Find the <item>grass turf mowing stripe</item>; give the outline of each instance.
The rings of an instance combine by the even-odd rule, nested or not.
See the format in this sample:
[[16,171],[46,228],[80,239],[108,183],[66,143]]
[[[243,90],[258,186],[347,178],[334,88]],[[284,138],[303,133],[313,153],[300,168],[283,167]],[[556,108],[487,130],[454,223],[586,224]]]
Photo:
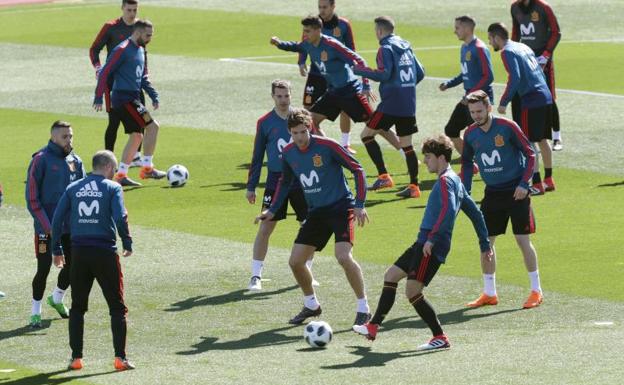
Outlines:
[[[252,222],[260,207],[248,204],[244,198],[245,184],[252,143],[250,135],[203,131],[184,128],[167,127],[160,132],[159,145],[155,160],[161,168],[177,163],[187,166],[192,176],[187,186],[181,189],[167,189],[164,182],[148,181],[145,187],[126,191],[125,197],[131,218],[131,223],[246,242],[252,242],[257,229]],[[558,185],[558,191],[532,199],[536,214],[538,232],[533,238],[538,252],[541,273],[547,289],[584,296],[624,301],[624,284],[620,278],[624,272],[624,265],[619,263],[619,235],[624,201],[622,177],[557,168],[554,175]],[[3,141],[0,162],[3,166],[2,179],[7,204],[23,205],[23,182],[30,155],[47,140],[47,131],[40,128],[59,118],[69,120],[75,126],[75,145],[88,167],[90,156],[101,146],[102,120],[71,116],[8,110],[0,110],[2,121],[11,122],[12,142]],[[356,232],[355,255],[360,259],[385,265],[391,263],[415,238],[433,177],[421,170],[421,189],[425,192],[419,200],[404,200],[396,198],[392,191],[369,193],[367,206],[373,223]],[[454,238],[452,257],[445,268],[447,273],[460,276],[480,277],[477,242],[469,221],[460,214]],[[528,280],[517,247],[510,234],[497,240],[499,259],[498,281],[526,286]],[[296,222],[290,219],[279,226],[271,240],[273,246],[290,247],[297,230]],[[407,183],[403,161],[398,154],[390,153],[387,157],[388,169],[399,171],[394,174],[397,184]],[[477,181],[473,189],[476,200],[481,199],[483,184]],[[369,173],[374,169],[367,156],[358,156]],[[369,184],[374,177],[369,174]],[[379,243],[380,233],[384,241]]]

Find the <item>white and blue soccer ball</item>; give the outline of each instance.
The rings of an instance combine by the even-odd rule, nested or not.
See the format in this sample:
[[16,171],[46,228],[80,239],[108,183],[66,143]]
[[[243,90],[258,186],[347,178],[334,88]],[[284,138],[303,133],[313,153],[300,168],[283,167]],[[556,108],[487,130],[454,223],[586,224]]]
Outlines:
[[186,167],[182,165],[177,164],[170,167],[167,172],[167,179],[170,186],[175,187],[180,187],[184,186],[188,179],[190,175]]
[[307,343],[311,346],[315,348],[324,348],[331,342],[333,335],[332,329],[328,323],[324,321],[312,321],[305,326],[304,331],[304,338]]

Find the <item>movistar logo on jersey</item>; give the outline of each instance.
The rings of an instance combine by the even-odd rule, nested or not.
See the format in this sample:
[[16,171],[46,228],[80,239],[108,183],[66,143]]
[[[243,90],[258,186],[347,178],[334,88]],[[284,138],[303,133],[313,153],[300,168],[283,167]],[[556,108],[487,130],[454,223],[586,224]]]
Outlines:
[[80,217],[86,216],[89,217],[93,215],[93,213],[98,214],[100,210],[99,201],[95,200],[90,203],[92,204],[87,205],[87,203],[83,201],[80,201],[78,207],[78,212]]
[[535,32],[535,27],[533,23],[531,21],[528,25],[520,24],[520,27],[521,35],[524,37],[528,35],[534,35],[536,31]]
[[413,62],[411,55],[407,52],[405,52],[401,57],[398,64],[400,67],[405,66],[410,66],[414,63]]
[[312,187],[315,183],[319,183],[320,179],[316,171],[312,169],[309,176],[308,176],[304,174],[300,174],[300,181],[302,186],[305,187]]
[[292,142],[292,137],[288,142],[282,138],[278,138],[280,139],[277,142],[277,146],[279,153],[282,153],[285,146]]
[[481,154],[481,159],[483,163],[483,164],[491,166],[495,165],[497,162],[501,162],[501,158],[500,154],[498,150],[494,150],[489,156],[486,152]]
[[97,184],[95,181],[91,181],[91,182],[84,185],[75,195],[78,198],[89,197],[100,198],[104,195],[103,194],[98,188]]
[[399,72],[399,76],[402,83],[413,83],[415,78],[414,75],[413,69],[414,68],[410,67],[406,70],[402,70],[402,68]]

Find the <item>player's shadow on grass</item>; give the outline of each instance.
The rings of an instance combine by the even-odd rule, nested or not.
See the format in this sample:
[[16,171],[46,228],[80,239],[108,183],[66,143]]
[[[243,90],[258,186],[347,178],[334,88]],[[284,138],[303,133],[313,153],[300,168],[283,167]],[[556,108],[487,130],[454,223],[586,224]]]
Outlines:
[[265,300],[272,296],[281,294],[298,288],[298,285],[294,285],[282,288],[271,291],[249,292],[245,289],[241,289],[215,296],[195,296],[172,304],[165,311],[170,312],[185,311],[196,307],[212,305],[221,305],[236,302],[250,300]]
[[42,320],[42,327],[40,328],[34,329],[27,325],[12,330],[4,331],[0,331],[0,341],[11,338],[21,336],[38,336],[42,334],[40,332],[50,327],[51,325],[51,320]]
[[359,359],[354,362],[350,363],[322,366],[321,369],[328,369],[332,370],[347,369],[366,367],[378,367],[385,366],[387,363],[396,359],[414,357],[426,354],[430,354],[444,351],[442,350],[432,350],[428,351],[412,350],[388,353],[384,353],[371,351],[372,350],[370,346],[348,346],[355,350],[350,354],[361,356]]
[[[244,182],[228,182],[224,183],[204,185],[198,186],[201,188],[208,188],[224,186],[229,186],[230,188],[221,189],[220,191],[226,191],[224,192],[235,191],[243,191],[247,189],[247,184]],[[257,187],[261,189],[265,188],[266,184],[266,183],[262,182],[260,183],[259,183]],[[259,199],[263,198],[262,197],[261,195]]]
[[200,342],[191,346],[191,350],[177,352],[178,355],[190,355],[201,354],[208,351],[215,350],[231,350],[250,349],[271,346],[282,345],[302,341],[301,335],[290,336],[280,333],[299,326],[295,325],[290,325],[280,328],[258,332],[239,340],[227,341],[219,342],[219,338],[213,337],[202,337]]
[[4,382],[1,378],[0,381],[0,385],[58,385],[78,380],[102,375],[116,373],[116,371],[112,370],[110,371],[97,373],[63,377],[57,378],[51,378],[63,373],[67,373],[68,369],[64,369],[46,373],[40,373],[18,379]]
[[615,187],[624,186],[624,181],[620,181],[622,182],[617,182],[605,184],[598,185],[597,187],[601,188],[606,187]]
[[[465,307],[452,311],[446,313],[438,314],[438,317],[442,325],[448,325],[466,322],[481,318],[494,316],[521,311],[521,308],[511,309],[506,309],[493,312],[477,313],[470,313],[478,309],[474,309]],[[402,317],[388,320],[383,323],[381,331],[387,331],[395,329],[424,329],[428,328],[424,321],[415,315],[412,317]]]

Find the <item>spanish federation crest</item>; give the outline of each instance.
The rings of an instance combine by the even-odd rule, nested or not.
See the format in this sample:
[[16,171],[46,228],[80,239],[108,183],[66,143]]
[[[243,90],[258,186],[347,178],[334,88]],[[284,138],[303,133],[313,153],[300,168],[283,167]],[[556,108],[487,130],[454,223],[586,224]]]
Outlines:
[[465,57],[465,61],[470,61],[471,59],[472,54],[471,51],[467,51]]
[[531,21],[534,22],[538,22],[540,17],[539,18],[539,13],[537,11],[533,11],[531,14]]
[[75,161],[74,162],[73,160],[68,162],[68,166],[71,173],[76,172],[76,168]]
[[321,61],[327,61],[328,59],[328,55],[327,51],[322,51],[320,55]]
[[334,37],[338,38],[339,37],[341,36],[341,31],[339,27],[335,27],[337,28],[334,28],[333,33]]
[[498,134],[499,135],[496,135],[494,139],[496,148],[497,147],[501,147],[504,146],[504,138],[502,135]]
[[323,166],[323,163],[322,158],[319,154],[315,154],[312,158],[313,160],[313,164],[315,167],[319,167]]

